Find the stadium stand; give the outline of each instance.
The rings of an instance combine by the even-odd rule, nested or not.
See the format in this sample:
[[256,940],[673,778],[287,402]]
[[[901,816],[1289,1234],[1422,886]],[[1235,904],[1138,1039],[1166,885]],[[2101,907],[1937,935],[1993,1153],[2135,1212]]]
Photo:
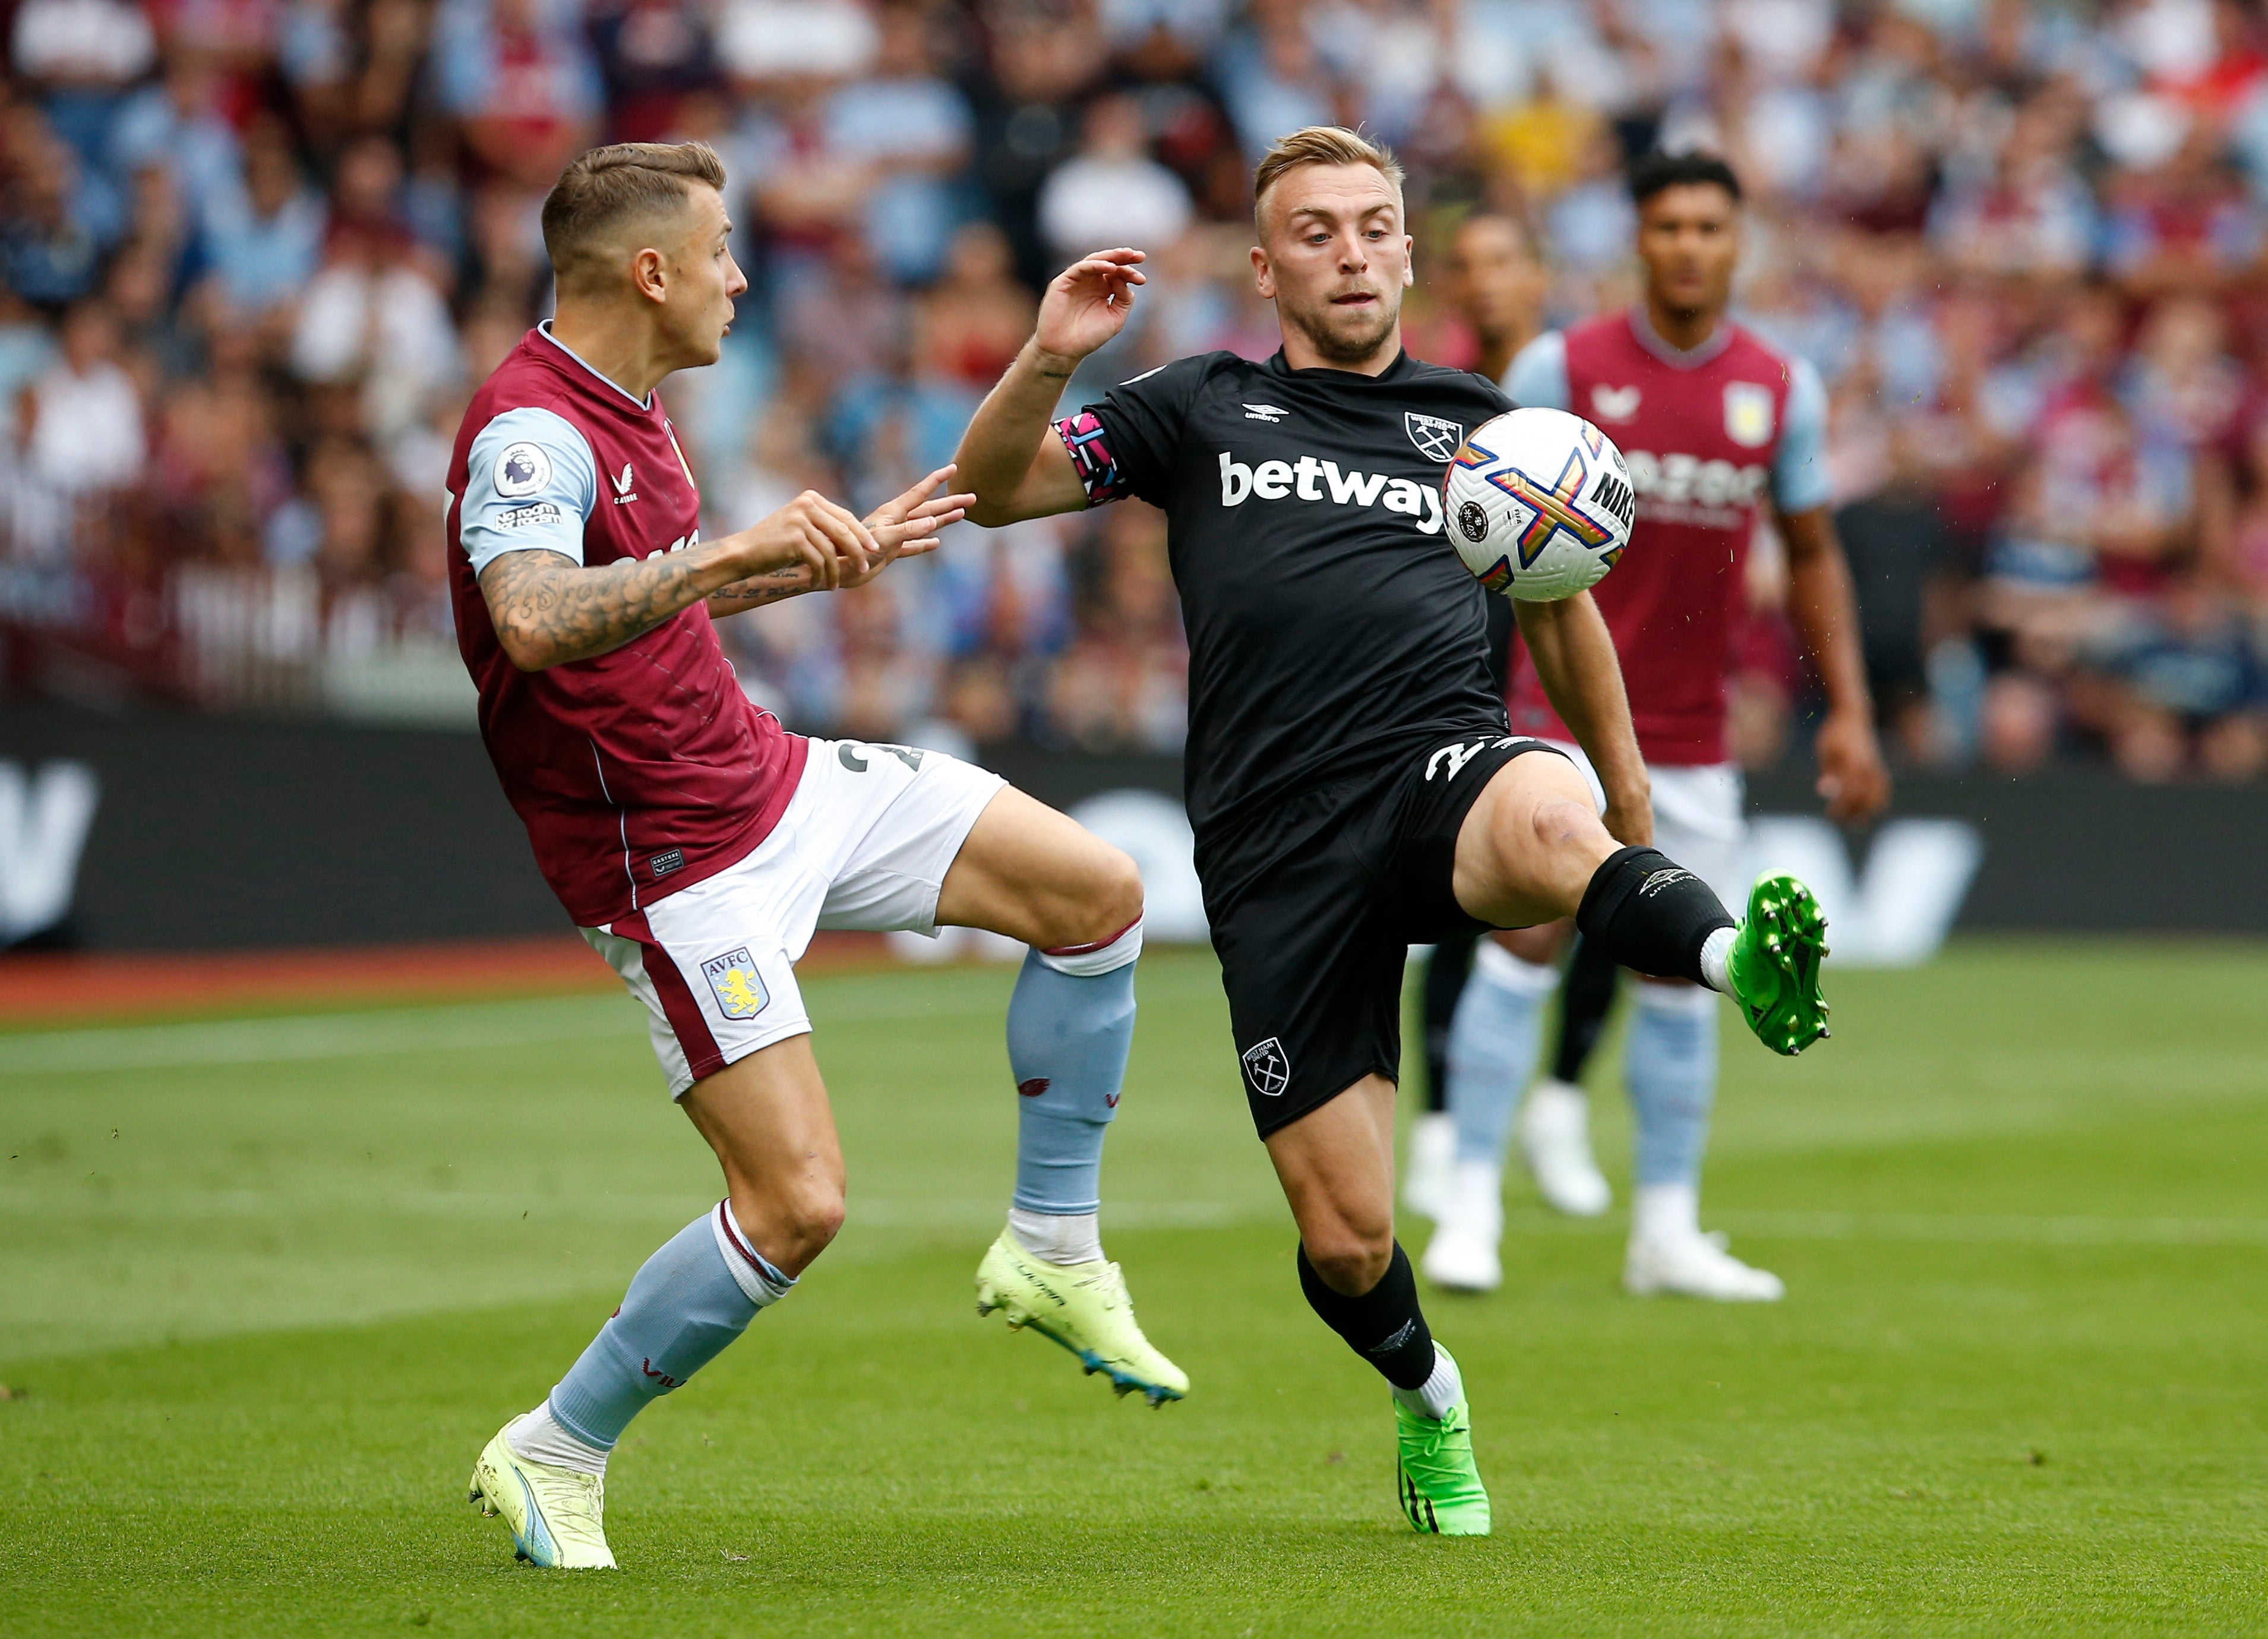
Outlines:
[[[723,363],[672,388],[703,481],[711,533],[735,528],[807,484],[867,504],[950,453],[963,418],[1026,332],[1038,284],[1090,242],[1144,244],[1159,275],[1124,341],[1092,362],[1076,393],[1197,349],[1273,347],[1246,270],[1249,158],[1279,131],[1322,118],[1368,123],[1407,157],[1424,255],[1476,205],[1511,210],[1535,226],[1552,264],[1544,317],[1561,321],[1630,298],[1620,166],[1650,145],[1718,147],[1749,177],[1755,203],[1744,316],[1817,363],[1832,385],[1837,497],[1866,603],[1869,661],[1897,752],[1910,764],[2019,772],[2073,758],[2107,760],[2135,779],[2257,777],[2268,759],[2268,29],[2243,0],[1917,0],[1837,7],[1825,0],[1007,0],[875,6],[844,0],[17,0],[0,12],[9,64],[0,116],[0,627],[12,686],[69,694],[128,689],[208,705],[409,722],[468,719],[441,588],[441,475],[466,395],[549,300],[536,207],[565,158],[597,140],[700,137],[725,155],[750,292]],[[852,596],[805,600],[738,619],[727,637],[747,688],[797,728],[865,736],[1170,752],[1182,735],[1184,658],[1158,515],[1123,506],[1089,518],[977,533]],[[1805,700],[1764,551],[1740,720],[1745,760],[1774,763]],[[1421,286],[1411,314],[1417,351],[1465,363],[1476,343]]]

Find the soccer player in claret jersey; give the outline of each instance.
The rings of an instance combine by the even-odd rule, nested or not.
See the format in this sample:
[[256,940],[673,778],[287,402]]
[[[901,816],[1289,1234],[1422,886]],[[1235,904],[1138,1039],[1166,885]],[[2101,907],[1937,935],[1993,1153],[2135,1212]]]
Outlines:
[[601,1517],[608,1455],[634,1414],[686,1380],[789,1290],[836,1234],[844,1210],[843,1164],[792,968],[818,927],[933,932],[943,923],[990,928],[1032,946],[1008,1008],[1008,1047],[1021,1122],[1010,1221],[977,1271],[978,1303],[1058,1341],[1123,1392],[1178,1399],[1187,1378],[1145,1339],[1096,1232],[1101,1150],[1128,1059],[1142,912],[1139,877],[1125,855],[981,769],[919,749],[794,736],[746,699],[715,638],[711,617],[870,580],[897,557],[926,550],[969,502],[943,469],[862,520],[812,492],[739,533],[703,543],[695,484],[655,389],[674,370],[714,363],[744,281],[730,254],[721,164],[704,146],[637,144],[593,150],[567,167],[541,213],[556,285],[556,318],[522,339],[472,399],[449,472],[449,559],[460,647],[479,690],[482,735],[547,879],[584,934],[644,1004],[668,1089],[720,1160],[728,1193],[640,1267],[619,1308],[538,1407],[508,1422],[478,1455],[472,1500],[508,1522],[519,1554],[546,1566],[612,1567]]
[[[1526,225],[1498,211],[1480,209],[1459,220],[1448,237],[1441,293],[1470,328],[1476,348],[1473,370],[1491,380],[1501,379],[1517,351],[1542,330],[1550,277]],[[1426,1110],[1412,1122],[1402,1191],[1403,1204],[1425,1217],[1437,1219],[1445,1212],[1454,1170],[1455,1126],[1447,1109],[1447,1056],[1454,1013],[1467,983],[1480,935],[1470,934],[1438,940],[1425,956],[1420,987],[1425,1034]],[[1507,601],[1489,601],[1489,643],[1492,675],[1504,678],[1513,618]]]
[[1394,1123],[1401,984],[1408,946],[1462,929],[1533,925],[1571,915],[1627,965],[1739,993],[1776,1051],[1796,1052],[1821,1034],[1816,905],[1786,877],[1738,926],[1707,885],[1653,849],[1644,775],[1609,633],[1588,596],[1518,606],[1520,625],[1556,706],[1604,778],[1610,800],[1603,823],[1575,763],[1511,733],[1488,670],[1482,591],[1442,535],[1441,476],[1469,431],[1511,406],[1483,377],[1418,363],[1401,348],[1400,299],[1412,276],[1398,164],[1354,131],[1310,127],[1271,147],[1256,172],[1256,288],[1276,305],[1284,346],[1263,364],[1219,352],[1164,365],[1059,421],[1057,402],[1077,362],[1119,332],[1144,277],[1138,249],[1099,251],[1050,283],[1035,333],[964,434],[958,463],[978,521],[993,525],[1138,496],[1162,507],[1191,652],[1186,788],[1203,886],[1250,1109],[1297,1222],[1301,1290],[1320,1318],[1389,1381],[1398,1435],[1400,1502],[1418,1531],[1483,1535],[1491,1525],[1457,1363],[1433,1340],[1393,1227]]
[[[1727,682],[1744,602],[1743,562],[1762,508],[1769,506],[1786,550],[1793,616],[1827,692],[1828,712],[1815,740],[1822,793],[1833,818],[1863,820],[1886,803],[1889,783],[1875,736],[1850,580],[1833,528],[1824,454],[1826,398],[1816,373],[1726,317],[1740,245],[1740,184],[1721,159],[1698,154],[1649,156],[1631,173],[1646,292],[1638,306],[1536,338],[1514,358],[1503,385],[1521,404],[1570,410],[1595,422],[1625,451],[1637,494],[1638,522],[1629,552],[1594,594],[1618,647],[1662,846],[1725,893],[1734,889],[1743,830],[1742,780],[1726,745]],[[1451,1029],[1449,1103],[1457,1130],[1457,1168],[1422,1267],[1440,1285],[1484,1291],[1500,1281],[1501,1168],[1516,1111],[1523,1151],[1547,1199],[1572,1213],[1604,1212],[1609,1192],[1587,1145],[1587,1109],[1576,1082],[1614,994],[1616,955],[1585,936],[1566,976],[1561,1042],[1553,1073],[1521,1104],[1567,929],[1565,924],[1497,935],[1482,950]],[[1736,1258],[1698,1226],[1697,1185],[1717,1075],[1717,1003],[1711,991],[1664,976],[1639,983],[1624,1058],[1635,1129],[1635,1200],[1624,1277],[1630,1291],[1767,1302],[1783,1295],[1779,1279]],[[1514,668],[1511,725],[1582,756],[1536,668]]]

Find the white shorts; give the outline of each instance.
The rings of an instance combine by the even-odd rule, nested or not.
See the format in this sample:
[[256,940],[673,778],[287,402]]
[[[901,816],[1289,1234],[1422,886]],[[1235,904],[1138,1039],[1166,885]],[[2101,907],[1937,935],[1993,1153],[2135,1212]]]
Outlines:
[[674,1097],[735,1060],[811,1028],[792,971],[816,929],[910,932],[933,936],[941,882],[980,815],[1006,782],[991,772],[940,753],[890,745],[814,738],[795,793],[777,824],[754,851],[727,869],[609,925],[580,930],[647,1008],[652,1044]]
[[[1654,846],[1676,864],[1701,877],[1737,918],[1746,903],[1749,884],[1742,879],[1746,833],[1743,776],[1736,764],[1648,765],[1654,823]],[[1547,742],[1573,760],[1592,788],[1594,802],[1603,814],[1607,801],[1596,773],[1580,747],[1565,742]]]

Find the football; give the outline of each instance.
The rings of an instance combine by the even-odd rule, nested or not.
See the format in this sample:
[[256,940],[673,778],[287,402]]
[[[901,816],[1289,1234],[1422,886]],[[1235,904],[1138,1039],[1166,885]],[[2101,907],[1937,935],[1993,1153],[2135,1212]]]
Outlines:
[[1489,589],[1523,601],[1556,602],[1594,586],[1617,563],[1629,541],[1634,520],[1634,494],[1630,471],[1619,449],[1593,424],[1565,410],[1535,408],[1498,415],[1470,433],[1457,452],[1445,478],[1443,512],[1447,533],[1467,568]]

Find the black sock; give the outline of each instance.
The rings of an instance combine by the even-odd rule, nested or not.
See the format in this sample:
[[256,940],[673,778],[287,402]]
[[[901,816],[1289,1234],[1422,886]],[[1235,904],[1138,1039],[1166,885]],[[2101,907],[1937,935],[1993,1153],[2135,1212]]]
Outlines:
[[1423,988],[1425,1048],[1427,1072],[1426,1108],[1429,1114],[1447,1111],[1447,1046],[1455,1010],[1472,970],[1478,936],[1454,934],[1436,944],[1427,962]]
[[1580,1084],[1588,1059],[1601,1037],[1616,994],[1619,969],[1596,941],[1577,937],[1560,991],[1560,1031],[1553,1067],[1553,1077],[1570,1085]]
[[1705,983],[1699,962],[1702,949],[1711,933],[1736,923],[1707,884],[1653,848],[1631,846],[1619,850],[1599,867],[1587,890],[1577,913],[1578,928],[1586,941],[1595,941],[1602,956],[1646,976]]
[[1303,1294],[1320,1318],[1397,1388],[1415,1391],[1430,1378],[1436,1364],[1432,1337],[1420,1308],[1411,1266],[1397,1240],[1388,1271],[1368,1293],[1350,1298],[1330,1288],[1315,1271],[1302,1244],[1297,1261]]

